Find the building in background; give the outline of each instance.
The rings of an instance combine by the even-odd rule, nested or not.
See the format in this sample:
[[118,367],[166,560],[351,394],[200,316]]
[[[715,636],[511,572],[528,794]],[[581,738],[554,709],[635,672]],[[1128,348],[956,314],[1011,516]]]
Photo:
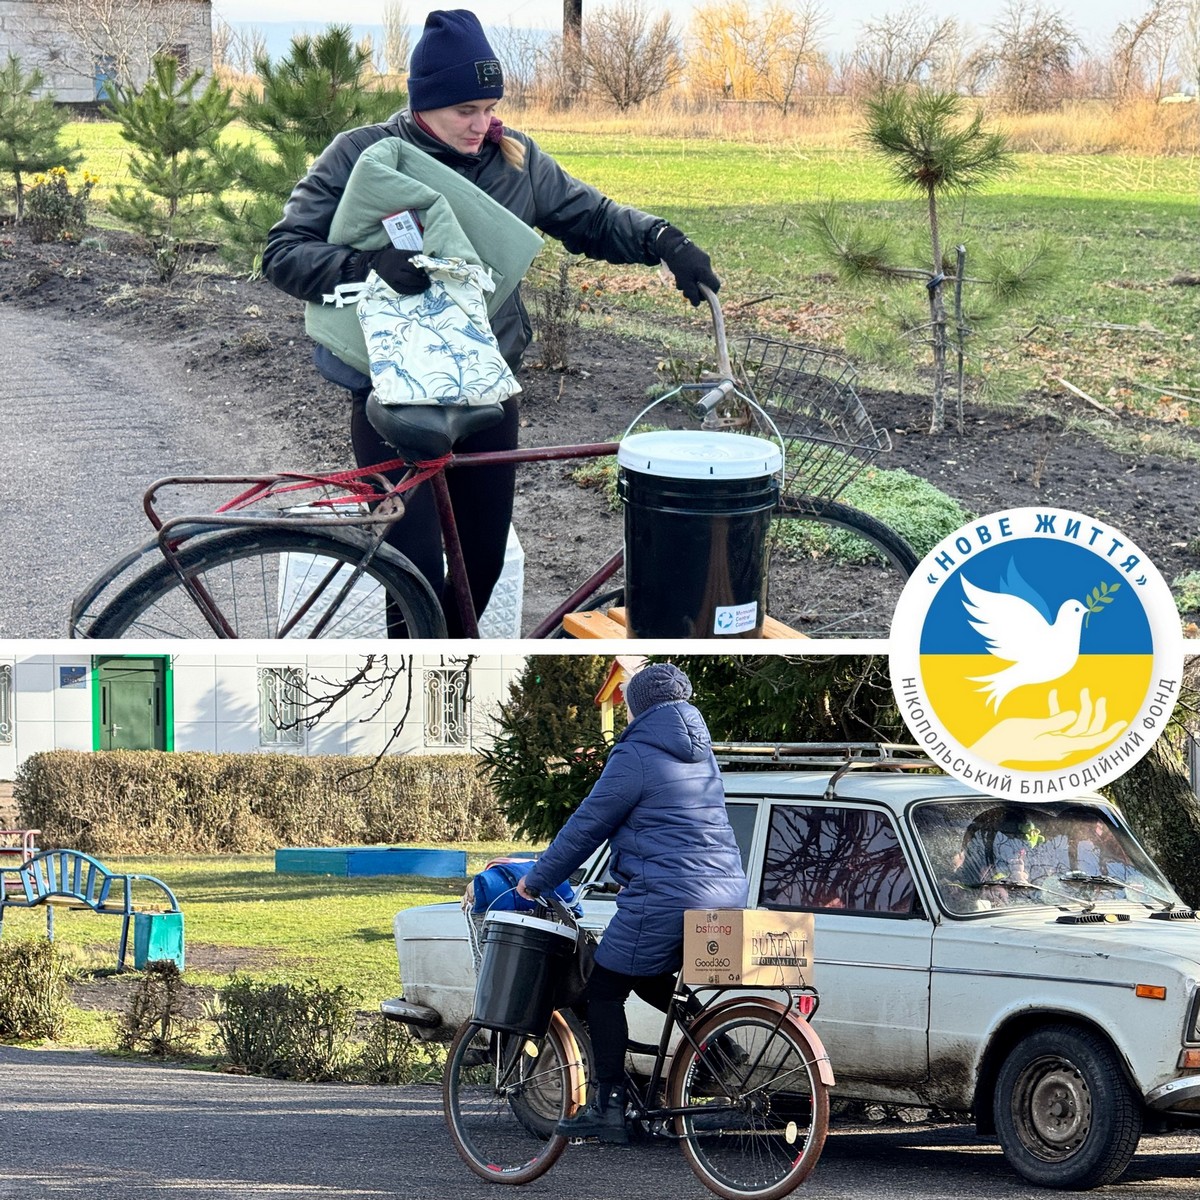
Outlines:
[[160,654],[95,655],[78,653],[0,654],[0,780],[11,780],[25,757],[47,750],[157,749],[167,751],[249,752],[306,755],[373,755],[381,752],[403,717],[403,726],[388,753],[430,753],[471,750],[491,743],[498,707],[525,661],[519,656],[474,656],[469,660],[437,655],[389,655],[390,667],[405,666],[388,699],[359,685],[342,698],[310,729],[299,723],[309,696],[331,694],[364,665],[362,655],[309,654],[280,647],[254,655]]
[[26,73],[37,67],[45,77],[43,93],[52,93],[59,102],[88,105],[111,99],[114,81],[139,89],[149,76],[152,61],[159,53],[172,53],[185,72],[201,70],[207,78],[212,72],[212,0],[72,0],[0,0],[0,61],[12,54],[19,58]]

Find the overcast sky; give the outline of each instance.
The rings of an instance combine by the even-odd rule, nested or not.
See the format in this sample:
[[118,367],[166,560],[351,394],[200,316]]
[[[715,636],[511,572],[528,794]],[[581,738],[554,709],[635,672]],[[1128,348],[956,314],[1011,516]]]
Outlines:
[[[382,18],[384,0],[342,0],[332,7],[327,0],[215,0],[214,8],[226,20],[252,24],[269,22],[379,24]],[[1060,12],[1089,45],[1098,46],[1105,43],[1118,22],[1145,10],[1148,0],[1040,0],[1046,9]],[[561,24],[562,0],[509,0],[505,3],[478,3],[471,0],[447,0],[445,7],[467,8],[477,13],[485,26],[512,25],[520,27],[558,28]],[[911,0],[819,0],[828,15],[827,38],[831,48],[851,45],[862,21],[888,12],[897,13],[911,6]],[[974,0],[969,4],[946,0],[920,6],[941,16],[956,13],[968,24],[983,29],[1005,8],[1008,0]],[[652,14],[667,8],[683,23],[694,4],[684,0],[642,0],[644,8]],[[405,6],[411,24],[422,25],[426,14],[433,6],[426,0],[410,0]],[[585,18],[590,0],[584,0]],[[1026,0],[1030,6],[1038,0]]]

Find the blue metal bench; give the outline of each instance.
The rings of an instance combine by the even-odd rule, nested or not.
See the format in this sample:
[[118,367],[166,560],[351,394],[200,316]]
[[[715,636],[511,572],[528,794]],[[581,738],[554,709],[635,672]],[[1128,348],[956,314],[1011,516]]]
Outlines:
[[0,868],[0,933],[2,937],[5,912],[8,908],[32,908],[44,904],[47,915],[47,937],[53,941],[55,905],[122,917],[117,969],[124,970],[131,922],[135,915],[163,910],[134,903],[134,883],[140,883],[139,893],[145,892],[152,884],[173,913],[181,912],[178,900],[170,888],[159,879],[148,875],[111,872],[99,861],[79,851],[62,849],[40,852],[18,866]]

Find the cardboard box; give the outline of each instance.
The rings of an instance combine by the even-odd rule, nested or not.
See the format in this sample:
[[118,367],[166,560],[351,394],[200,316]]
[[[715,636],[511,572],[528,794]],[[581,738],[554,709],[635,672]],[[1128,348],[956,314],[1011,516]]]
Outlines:
[[684,982],[693,985],[784,987],[813,986],[813,915],[809,913],[785,912],[756,909],[734,910],[689,910],[685,912],[684,939]]

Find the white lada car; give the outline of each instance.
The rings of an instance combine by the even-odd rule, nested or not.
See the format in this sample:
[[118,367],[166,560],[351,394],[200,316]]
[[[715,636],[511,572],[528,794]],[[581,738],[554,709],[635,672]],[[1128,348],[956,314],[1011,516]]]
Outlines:
[[[1114,1182],[1128,1166],[1143,1133],[1200,1126],[1200,924],[1133,836],[1119,810],[1097,794],[1058,800],[994,799],[942,775],[885,770],[727,769],[723,781],[755,906],[815,914],[814,961],[820,1004],[814,1023],[830,1054],[840,1098],[957,1112],[997,1139],[1013,1169],[1036,1184],[1074,1190]],[[439,904],[402,911],[394,922],[404,996],[383,1008],[425,1037],[442,1037],[471,1015],[475,967],[460,906]],[[653,1042],[662,1017],[635,1000],[630,1005],[631,1037]],[[602,928],[613,912],[613,894],[591,894],[584,900],[585,923]],[[579,882],[603,883],[606,859],[603,853],[587,866]]]

